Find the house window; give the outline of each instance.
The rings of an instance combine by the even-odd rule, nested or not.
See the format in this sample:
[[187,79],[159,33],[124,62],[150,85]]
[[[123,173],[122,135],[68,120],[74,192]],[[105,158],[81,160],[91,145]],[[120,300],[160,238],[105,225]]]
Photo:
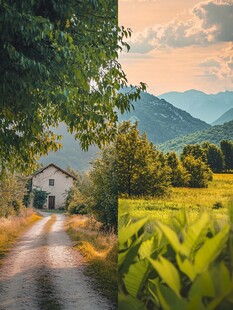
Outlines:
[[54,186],[54,179],[49,179],[49,186]]

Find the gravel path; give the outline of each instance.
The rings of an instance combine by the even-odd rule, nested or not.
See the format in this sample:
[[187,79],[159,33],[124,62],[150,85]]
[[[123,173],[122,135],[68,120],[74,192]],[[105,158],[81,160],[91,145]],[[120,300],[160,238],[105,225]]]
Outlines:
[[114,309],[107,300],[96,291],[90,278],[85,276],[83,272],[85,267],[82,257],[78,252],[72,249],[72,243],[64,230],[64,224],[65,216],[58,214],[55,221],[48,233],[44,231],[44,226],[50,218],[50,216],[45,217],[39,221],[19,239],[19,241],[6,258],[0,270],[0,310],[101,310]]

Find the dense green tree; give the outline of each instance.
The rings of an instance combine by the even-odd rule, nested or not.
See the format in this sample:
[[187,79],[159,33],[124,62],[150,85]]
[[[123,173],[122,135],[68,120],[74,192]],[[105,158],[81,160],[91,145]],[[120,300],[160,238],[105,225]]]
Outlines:
[[184,168],[177,155],[175,152],[171,152],[166,154],[166,162],[167,164],[170,168],[171,172],[170,176],[171,178],[171,182],[172,186],[177,187],[184,187],[188,185],[189,177],[189,175],[185,168]]
[[209,142],[206,142],[202,144],[202,147],[205,149],[207,158],[207,162],[212,171],[218,173],[222,172],[224,167],[224,157],[222,151],[219,147],[214,144],[210,144]]
[[105,142],[113,139],[117,129],[117,117],[116,108],[122,111],[130,109],[130,100],[138,98],[140,90],[146,87],[142,84],[123,95],[117,91],[127,84],[127,79],[118,61],[118,54],[124,46],[128,47],[123,38],[131,34],[130,30],[117,27],[117,12],[118,2],[114,0],[69,0],[65,1],[57,0],[22,0],[18,1],[2,0],[0,4],[0,57],[1,61],[0,78],[0,169],[33,170],[37,157],[45,154],[50,150],[57,150],[60,146],[58,137],[50,130],[51,126],[57,126],[60,121],[66,123],[69,131],[75,133],[75,137],[80,140],[82,148],[86,149],[92,143],[100,146]]
[[129,122],[122,122],[119,127],[116,143],[118,170],[118,186],[119,194],[136,195],[163,195],[167,190],[170,184],[169,177],[170,170],[166,165],[164,155],[156,149],[152,143],[149,143],[145,134],[144,133],[141,137],[137,128],[137,123],[133,124]]
[[91,208],[91,212],[95,215],[96,219],[102,223],[105,230],[110,230],[112,229],[117,230],[118,214],[118,200],[117,177],[117,166],[116,151],[114,147],[108,147],[103,150],[101,157],[95,160],[92,164],[92,168],[90,172],[90,176],[92,183],[89,195],[93,196],[93,203]]
[[0,217],[4,216],[5,217],[9,216],[10,215],[17,215],[23,207],[24,205],[23,206],[24,197],[27,191],[26,190],[26,179],[9,173],[7,173],[4,177],[4,181],[1,177],[0,180]]
[[222,152],[224,156],[225,169],[228,171],[229,170],[233,170],[233,142],[229,140],[222,140],[220,143],[220,145]]
[[195,188],[203,188],[208,187],[208,183],[213,180],[212,179],[212,172],[211,170],[206,163],[201,160],[201,158],[196,158],[192,155],[188,155],[182,158],[184,159],[182,160],[184,168],[186,169],[189,174],[190,177],[188,181],[188,187]]
[[206,152],[202,147],[200,144],[187,144],[189,145],[185,145],[182,151],[181,156],[181,160],[182,160],[187,156],[191,155],[192,156],[196,159],[200,159],[204,162],[207,162],[207,157]]

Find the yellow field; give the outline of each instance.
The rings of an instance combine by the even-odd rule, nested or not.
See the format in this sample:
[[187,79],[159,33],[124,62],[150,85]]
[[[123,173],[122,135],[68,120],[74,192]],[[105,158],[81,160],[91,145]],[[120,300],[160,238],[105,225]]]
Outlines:
[[195,218],[202,210],[206,210],[212,214],[214,218],[218,219],[218,221],[225,221],[228,217],[229,207],[233,208],[233,174],[214,174],[213,182],[211,182],[208,188],[201,189],[179,188],[172,188],[169,196],[162,198],[158,198],[126,199],[119,199],[119,213],[129,212],[131,216],[137,218],[145,216],[148,216],[153,219],[158,219],[166,222],[172,218],[179,210],[185,208],[188,214],[191,218]]

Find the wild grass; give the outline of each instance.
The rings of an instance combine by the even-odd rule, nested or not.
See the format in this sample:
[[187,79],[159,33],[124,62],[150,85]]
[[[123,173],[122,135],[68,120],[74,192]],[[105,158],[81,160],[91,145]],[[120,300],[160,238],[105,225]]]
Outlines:
[[163,198],[148,198],[146,197],[130,199],[119,198],[119,212],[122,213],[129,212],[132,217],[137,218],[148,216],[152,219],[157,219],[167,223],[179,210],[184,208],[187,212],[188,216],[195,220],[201,211],[206,211],[211,212],[211,215],[220,222],[228,220],[229,208],[229,204],[231,204],[233,209],[233,174],[214,174],[213,182],[210,184],[208,188],[197,189],[185,188],[172,188],[170,195]]
[[0,264],[5,255],[6,255],[11,247],[14,243],[17,237],[27,228],[36,221],[42,218],[38,215],[34,213],[32,209],[25,209],[23,210],[22,210],[19,216],[15,217],[4,218],[0,218]]
[[87,264],[86,266],[85,273],[95,279],[95,284],[100,291],[111,300],[115,306],[117,303],[117,236],[113,233],[103,233],[100,229],[100,224],[90,217],[78,215],[73,215],[68,218],[66,224],[67,232],[76,243],[75,249],[81,252]]
[[46,223],[43,228],[43,232],[46,233],[48,233],[50,230],[52,226],[56,220],[56,215],[54,214],[52,214],[51,217]]

